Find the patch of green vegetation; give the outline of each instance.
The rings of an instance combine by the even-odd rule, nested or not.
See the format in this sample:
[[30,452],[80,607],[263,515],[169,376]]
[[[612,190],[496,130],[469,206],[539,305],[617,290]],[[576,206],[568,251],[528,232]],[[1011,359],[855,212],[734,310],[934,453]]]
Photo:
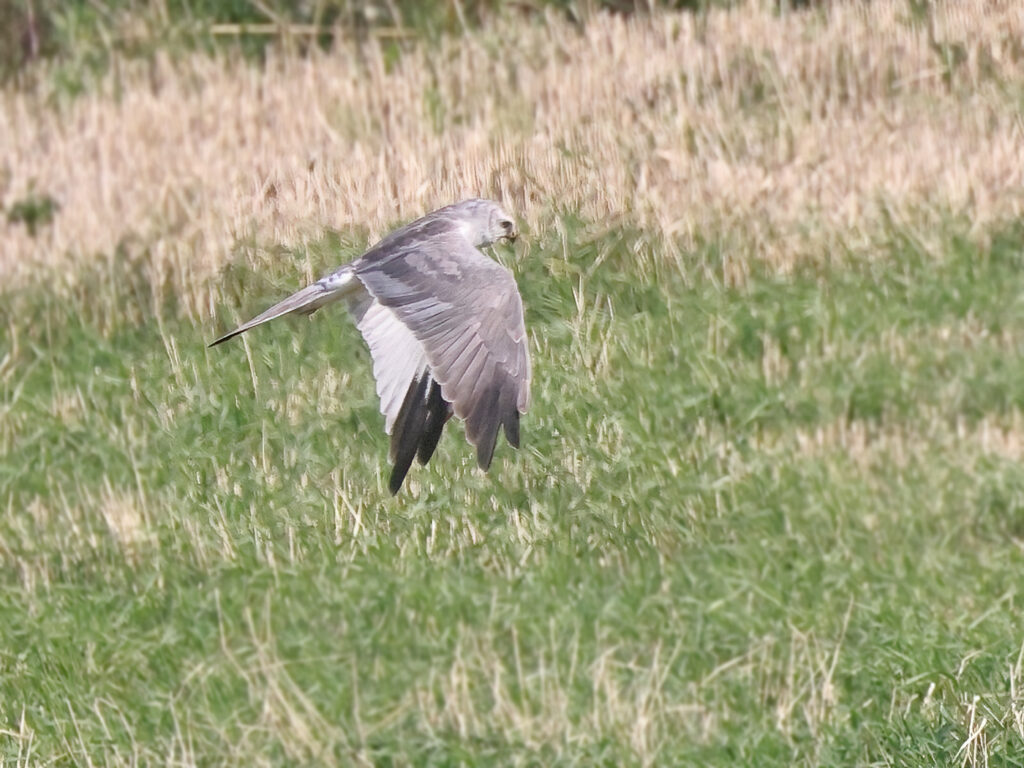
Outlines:
[[387,449],[364,346],[341,307],[273,323],[214,350],[204,345],[222,329],[294,289],[305,271],[319,272],[358,254],[361,242],[333,235],[301,252],[277,252],[264,271],[237,266],[222,276],[219,322],[196,325],[170,301],[152,301],[146,265],[119,256],[63,285],[8,293],[0,310],[0,551],[0,755],[13,762],[179,761],[185,763],[461,763],[794,765],[849,764],[1020,764],[1024,629],[1018,608],[1024,504],[1021,452],[1021,227],[993,233],[985,249],[951,231],[938,252],[895,229],[877,251],[799,267],[784,277],[756,265],[741,285],[730,283],[715,244],[671,260],[641,232],[611,231],[567,217],[554,232],[497,255],[520,276],[534,356],[535,387],[519,453],[501,444],[490,474],[479,473],[457,425],[397,498],[387,494]]
[[[72,96],[84,88],[90,77],[107,67],[112,53],[133,57],[148,57],[158,50],[236,47],[249,56],[260,58],[269,43],[301,48],[330,45],[337,29],[359,38],[380,29],[433,39],[444,33],[457,33],[480,25],[502,13],[530,14],[540,20],[551,10],[582,22],[585,12],[600,10],[626,14],[647,11],[653,6],[645,0],[596,0],[582,4],[572,0],[535,0],[510,7],[501,0],[388,0],[321,0],[299,3],[276,0],[172,0],[150,5],[130,0],[10,0],[0,5],[0,78],[16,77],[30,61],[55,58],[63,63],[56,71],[57,85]],[[697,10],[714,5],[729,5],[728,0],[657,0],[656,7]],[[397,53],[400,36],[387,48],[390,56]]]
[[8,224],[24,224],[31,236],[35,236],[41,227],[49,225],[52,221],[55,214],[59,209],[59,205],[55,199],[46,194],[38,194],[31,192],[24,197],[11,204],[6,211],[6,219]]

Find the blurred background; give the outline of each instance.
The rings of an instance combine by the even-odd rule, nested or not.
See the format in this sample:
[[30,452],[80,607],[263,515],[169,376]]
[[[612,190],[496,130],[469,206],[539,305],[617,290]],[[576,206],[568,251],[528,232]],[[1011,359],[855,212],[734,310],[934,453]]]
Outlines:
[[[1024,9],[1013,3],[882,0],[873,3],[488,1],[154,2],[0,1],[0,624],[0,760],[14,764],[383,764],[1019,765],[1024,745],[1024,629],[1016,605],[1024,556],[1024,363],[1021,359],[1024,172]],[[520,452],[501,444],[489,474],[478,472],[458,424],[397,498],[387,493],[387,447],[365,346],[341,307],[274,323],[210,351],[207,342],[426,211],[468,196],[495,197],[519,218],[524,237],[491,253],[516,274],[524,299],[535,379]]]

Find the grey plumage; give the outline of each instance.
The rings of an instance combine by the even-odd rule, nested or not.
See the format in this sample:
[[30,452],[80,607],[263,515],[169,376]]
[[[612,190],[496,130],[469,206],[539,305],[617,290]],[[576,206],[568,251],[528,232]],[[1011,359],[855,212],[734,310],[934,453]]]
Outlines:
[[389,234],[359,258],[302,289],[211,344],[217,345],[240,333],[288,313],[309,314],[330,303],[345,299],[369,348],[386,432],[391,435],[391,458],[395,464],[389,485],[394,494],[400,488],[414,457],[425,464],[433,454],[446,422],[453,414],[466,422],[466,437],[476,448],[479,467],[489,468],[500,429],[512,446],[519,447],[519,417],[529,405],[531,371],[521,300],[512,273],[477,250],[501,239],[515,239],[517,232],[514,221],[493,201],[472,199],[439,209]]

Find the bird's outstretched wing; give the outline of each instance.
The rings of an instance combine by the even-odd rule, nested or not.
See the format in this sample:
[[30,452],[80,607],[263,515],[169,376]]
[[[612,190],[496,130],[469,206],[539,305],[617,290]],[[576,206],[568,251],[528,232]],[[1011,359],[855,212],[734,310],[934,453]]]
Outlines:
[[[478,464],[486,470],[491,462],[500,426],[510,444],[519,446],[519,414],[525,412],[529,401],[530,366],[521,300],[512,274],[480,252],[453,225],[448,229],[435,228],[428,233],[410,233],[406,238],[391,241],[386,249],[374,248],[353,264],[357,277],[383,312],[387,312],[420,343],[427,364],[423,374],[405,380],[405,394],[417,416],[409,423],[418,431],[423,420],[440,418],[429,405],[435,381],[445,402],[451,403],[455,415],[465,420],[467,438],[476,447]],[[396,329],[389,332],[397,348],[402,333]],[[396,412],[392,425],[400,420]]]
[[211,347],[216,346],[252,328],[288,314],[310,314],[322,307],[342,299],[352,299],[365,292],[362,285],[355,277],[354,272],[350,265],[345,265],[315,282],[301,289],[230,332],[221,336],[207,346]]

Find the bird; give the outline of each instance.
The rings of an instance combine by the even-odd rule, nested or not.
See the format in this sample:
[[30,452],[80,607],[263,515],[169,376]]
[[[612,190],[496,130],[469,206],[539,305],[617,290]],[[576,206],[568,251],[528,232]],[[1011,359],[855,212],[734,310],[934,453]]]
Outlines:
[[440,208],[388,234],[358,258],[341,266],[209,344],[210,348],[283,315],[312,313],[334,302],[345,301],[370,352],[376,389],[390,442],[391,473],[388,487],[393,496],[399,492],[415,457],[424,466],[434,453],[446,423],[454,416],[464,421],[466,439],[475,447],[478,466],[486,471],[491,464],[500,428],[514,449],[520,446],[520,415],[526,413],[530,400],[531,366],[522,300],[513,273],[479,250],[500,241],[513,241],[519,236],[516,221],[492,200],[473,198]]

